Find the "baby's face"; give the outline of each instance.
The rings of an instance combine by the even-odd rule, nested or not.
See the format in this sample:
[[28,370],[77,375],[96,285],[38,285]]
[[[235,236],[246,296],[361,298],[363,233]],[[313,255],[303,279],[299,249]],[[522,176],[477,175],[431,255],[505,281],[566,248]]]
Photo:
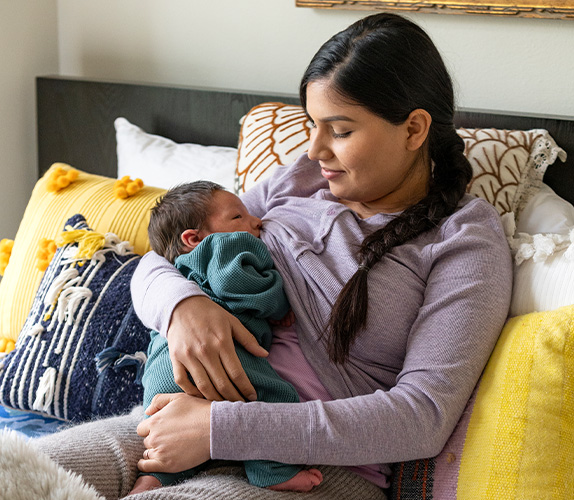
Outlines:
[[205,229],[199,232],[207,232],[202,237],[208,234],[219,232],[234,232],[241,231],[248,232],[259,239],[262,222],[259,218],[251,215],[238,197],[230,192],[221,190],[216,190],[213,195],[211,203],[211,214],[207,220]]

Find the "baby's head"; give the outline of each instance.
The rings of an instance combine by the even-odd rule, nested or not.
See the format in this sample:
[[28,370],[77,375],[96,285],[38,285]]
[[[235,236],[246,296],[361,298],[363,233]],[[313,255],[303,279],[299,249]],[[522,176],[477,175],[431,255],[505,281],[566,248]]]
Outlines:
[[252,216],[238,197],[227,191],[220,185],[209,181],[198,181],[179,185],[167,191],[165,195],[159,199],[151,211],[148,233],[151,246],[153,250],[173,263],[178,256],[193,250],[207,235],[218,232],[229,232],[246,231],[258,238],[260,234],[261,221],[258,217]]

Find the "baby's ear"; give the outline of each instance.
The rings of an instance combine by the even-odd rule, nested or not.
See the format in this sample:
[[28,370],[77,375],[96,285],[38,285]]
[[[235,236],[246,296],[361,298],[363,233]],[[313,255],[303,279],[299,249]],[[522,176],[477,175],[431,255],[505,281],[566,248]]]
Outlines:
[[181,236],[181,240],[184,246],[184,250],[188,252],[192,250],[201,242],[203,238],[201,236],[199,231],[195,229],[188,229],[183,232]]

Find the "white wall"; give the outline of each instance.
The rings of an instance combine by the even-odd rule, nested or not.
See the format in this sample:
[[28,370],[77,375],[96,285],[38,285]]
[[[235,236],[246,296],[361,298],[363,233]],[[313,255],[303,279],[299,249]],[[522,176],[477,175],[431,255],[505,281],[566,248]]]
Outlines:
[[[58,0],[60,20],[60,68],[63,75],[96,77],[178,84],[296,93],[299,78],[311,56],[329,36],[370,12],[295,8],[295,0],[99,0],[95,2],[72,0]],[[574,115],[574,96],[572,90],[574,79],[574,21],[459,15],[413,14],[411,18],[425,27],[436,42],[445,57],[459,88],[459,104],[466,107],[514,111]]]
[[[296,93],[299,79],[310,57],[329,36],[368,13],[364,11],[322,10],[295,7],[295,0],[1,0],[0,5],[0,194],[0,238],[14,236],[35,179],[36,161],[34,79],[36,75],[58,72],[63,75],[292,93]],[[574,58],[571,53],[574,46],[574,21],[497,18],[490,16],[416,14],[409,16],[428,30],[443,53],[459,89],[459,105],[467,107],[525,112],[574,115]]]
[[57,0],[1,0],[0,6],[0,238],[14,238],[37,174],[36,145],[35,84],[34,77],[38,74],[57,73]]

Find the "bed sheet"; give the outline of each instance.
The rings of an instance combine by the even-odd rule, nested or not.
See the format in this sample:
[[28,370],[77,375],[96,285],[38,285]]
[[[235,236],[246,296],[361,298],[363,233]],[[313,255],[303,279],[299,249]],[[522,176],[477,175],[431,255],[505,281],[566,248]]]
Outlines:
[[56,419],[29,412],[22,411],[6,407],[0,405],[0,431],[6,428],[16,431],[27,438],[38,437],[55,432],[68,423]]

